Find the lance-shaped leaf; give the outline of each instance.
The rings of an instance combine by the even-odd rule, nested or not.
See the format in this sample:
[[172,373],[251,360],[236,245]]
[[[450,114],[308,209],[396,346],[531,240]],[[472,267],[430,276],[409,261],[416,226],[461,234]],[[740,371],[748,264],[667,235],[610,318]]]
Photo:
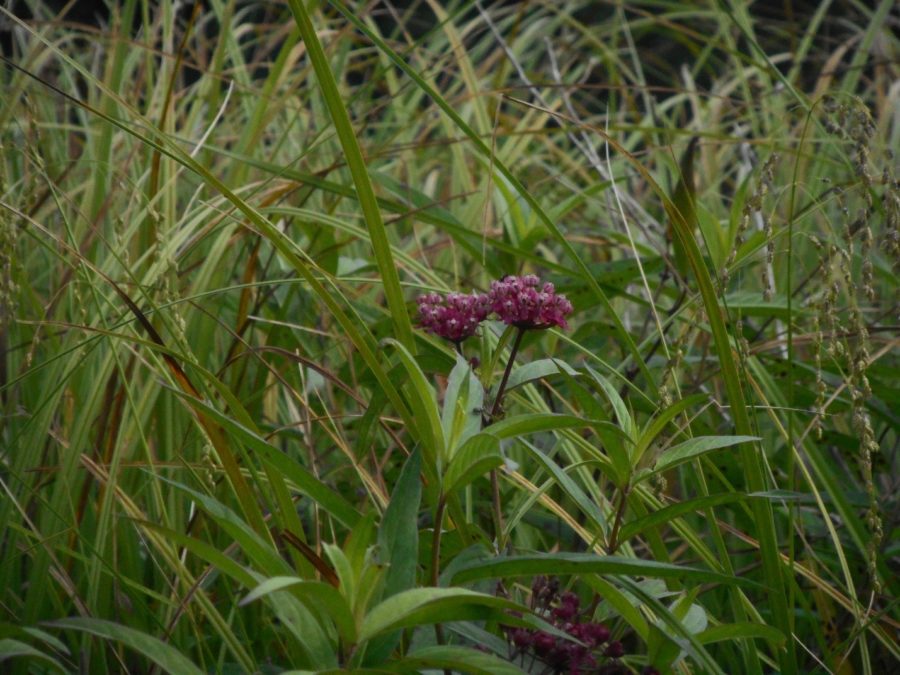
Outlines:
[[166,672],[175,675],[205,675],[203,671],[172,646],[155,637],[129,627],[106,620],[84,617],[73,617],[54,621],[47,624],[52,627],[82,631],[111,641],[118,642],[141,654]]
[[[258,585],[240,601],[239,605],[242,606],[281,590],[290,589],[291,593],[307,605],[323,612],[331,618],[342,640],[349,645],[355,644],[357,640],[356,625],[350,608],[346,600],[339,590],[328,584],[317,581],[311,581],[289,576],[278,576],[267,579]],[[269,599],[274,605],[278,602],[278,597]]]
[[504,610],[528,613],[527,609],[517,604],[504,599],[460,588],[429,588],[412,589],[390,597],[372,609],[364,619],[359,636],[362,642],[382,633],[402,628],[464,619],[513,618],[504,616]]
[[484,579],[536,575],[541,574],[562,576],[567,575],[592,574],[641,576],[655,578],[676,578],[701,582],[714,582],[731,585],[760,586],[751,580],[719,573],[711,570],[620,556],[602,556],[585,553],[559,553],[555,554],[534,554],[511,557],[499,557],[473,562],[458,569],[452,579],[452,583],[465,583]]
[[457,491],[478,477],[503,464],[503,458],[500,452],[499,440],[491,434],[481,433],[472,437],[459,449],[451,460],[443,480],[443,490],[447,494]]
[[759,440],[756,436],[705,436],[690,439],[667,450],[660,456],[652,469],[643,471],[639,475],[638,480],[643,480],[655,474],[666,471],[711,451],[744,443]]

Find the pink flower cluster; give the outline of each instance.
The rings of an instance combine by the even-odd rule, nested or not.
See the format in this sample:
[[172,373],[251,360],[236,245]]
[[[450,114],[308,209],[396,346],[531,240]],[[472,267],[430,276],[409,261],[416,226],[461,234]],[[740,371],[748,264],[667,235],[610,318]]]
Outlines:
[[473,335],[480,324],[490,313],[490,304],[487,296],[483,294],[466,295],[459,293],[450,293],[445,298],[435,292],[419,296],[418,301],[421,324],[426,330],[448,340],[458,343]]
[[524,276],[507,276],[503,280],[492,282],[489,296],[492,309],[504,323],[522,328],[542,329],[552,327],[569,328],[565,317],[572,312],[572,303],[563,295],[557,294],[552,283],[541,284],[537,276],[533,275]]
[[540,284],[540,280],[534,275],[521,276],[508,276],[500,281],[494,281],[488,294],[470,294],[451,293],[444,297],[436,293],[424,294],[417,299],[421,325],[428,331],[452,342],[459,343],[474,334],[479,324],[493,311],[503,323],[523,329],[544,329],[554,327],[569,328],[565,317],[572,312],[572,306],[565,296],[556,293],[552,283]]
[[[558,580],[537,576],[532,587],[532,609],[571,639],[539,630],[507,627],[507,636],[515,648],[514,656],[521,656],[523,664],[528,660],[540,660],[549,667],[542,672],[565,673],[571,675],[585,675],[589,673],[612,673],[627,672],[617,660],[625,653],[621,642],[610,639],[611,634],[606,625],[590,620],[593,608],[582,608],[578,596],[570,592],[559,594]],[[651,674],[656,671],[644,669]]]

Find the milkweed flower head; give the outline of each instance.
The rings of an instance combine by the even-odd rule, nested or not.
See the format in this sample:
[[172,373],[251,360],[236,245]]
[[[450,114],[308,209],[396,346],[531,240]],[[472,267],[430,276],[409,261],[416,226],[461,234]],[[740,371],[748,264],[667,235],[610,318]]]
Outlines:
[[525,658],[529,655],[545,664],[555,673],[566,673],[573,675],[592,673],[619,672],[613,660],[623,655],[624,651],[621,642],[610,642],[610,631],[606,625],[592,620],[593,607],[583,608],[577,595],[570,592],[560,594],[558,580],[537,576],[532,587],[531,609],[558,630],[555,634],[535,629],[506,627],[507,637],[512,643],[516,654]]
[[563,295],[556,293],[554,285],[548,282],[541,285],[539,278],[533,274],[523,276],[508,276],[501,280],[492,282],[489,297],[491,309],[504,323],[525,329],[544,329],[553,327],[568,328],[566,318],[573,310],[571,302]]
[[473,293],[469,295],[454,292],[445,296],[435,293],[430,293],[419,296],[417,300],[421,324],[427,331],[458,344],[475,333],[478,327],[490,312],[490,303],[488,297],[484,294]]

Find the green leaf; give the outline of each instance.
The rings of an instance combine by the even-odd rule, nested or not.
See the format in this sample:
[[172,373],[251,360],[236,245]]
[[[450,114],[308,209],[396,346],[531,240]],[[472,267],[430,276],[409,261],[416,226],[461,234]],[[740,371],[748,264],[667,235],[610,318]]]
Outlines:
[[587,365],[587,371],[603,392],[612,405],[617,420],[626,437],[635,442],[637,438],[636,426],[630,413],[625,403],[614,386],[605,378]]
[[685,629],[695,635],[706,629],[708,625],[708,617],[704,608],[700,605],[696,603],[690,603],[683,607],[679,607],[679,603],[675,603],[672,607],[673,614],[680,620]]
[[359,520],[360,514],[345,498],[318,479],[307,469],[296,462],[252,431],[216,409],[206,402],[191,398],[190,405],[201,409],[209,416],[215,420],[228,432],[258,454],[265,461],[276,469],[302,493],[307,495],[318,505],[346,526],[352,528]]
[[686,644],[686,640],[676,638],[659,625],[650,623],[647,643],[648,661],[662,672],[672,672],[672,664],[683,652],[682,646]]
[[[419,538],[418,523],[418,513],[421,502],[422,488],[420,476],[421,466],[421,455],[417,449],[408,458],[395,485],[378,533],[378,542],[381,559],[387,566],[385,581],[382,598],[387,598],[416,586]],[[401,631],[374,637],[367,647],[364,658],[364,665],[380,664],[387,659],[401,641]]]
[[652,470],[642,472],[640,479],[668,470],[702,455],[715,450],[740,444],[760,440],[757,436],[706,436],[693,438],[669,449],[660,456]]
[[343,549],[335,544],[323,543],[322,545],[323,551],[331,564],[338,578],[341,591],[351,604],[355,604],[354,599],[356,589],[357,575],[348,557]]
[[666,668],[682,649],[695,660],[703,672],[724,675],[722,669],[698,640],[667,607],[654,594],[647,591],[642,584],[623,577],[620,581],[623,586],[649,608],[658,619],[658,624],[650,624],[650,638],[648,642],[648,649],[653,664],[660,668]]
[[503,458],[500,452],[499,441],[496,437],[488,433],[481,433],[470,438],[457,452],[451,460],[443,479],[443,490],[445,494],[450,494],[464,487],[475,479],[498,467],[503,464]]
[[468,439],[479,432],[481,425],[481,409],[483,405],[484,391],[469,362],[457,354],[456,363],[449,376],[445,393],[441,419],[448,455],[452,458],[455,451]]
[[204,675],[204,672],[173,647],[157,638],[134,629],[106,620],[82,617],[72,617],[53,621],[45,624],[56,628],[82,631],[109,640],[119,642],[142,655],[171,675]]
[[0,663],[12,658],[23,657],[26,659],[35,659],[64,673],[66,672],[65,668],[53,657],[42,652],[29,644],[10,638],[4,638],[0,640]]
[[523,576],[532,576],[540,574],[556,575],[605,574],[640,576],[655,578],[676,578],[701,582],[716,582],[728,585],[760,586],[753,581],[739,577],[734,577],[709,570],[647,560],[617,556],[601,556],[585,553],[559,553],[555,554],[534,554],[511,557],[499,557],[468,564],[457,570],[452,579],[452,583],[465,583],[484,579]]
[[643,517],[626,523],[620,531],[620,541],[625,541],[649,528],[659,526],[669,522],[685,514],[720,505],[740,501],[746,497],[740,493],[724,493],[697,498],[677,503],[667,507],[654,511]]
[[375,258],[383,284],[389,310],[394,323],[397,339],[407,349],[412,350],[414,346],[412,328],[380,210],[368,173],[367,166],[353,129],[349,115],[340,95],[326,55],[302,0],[287,0],[301,35],[343,150],[346,161],[354,182],[360,206],[366,221]]
[[429,588],[411,589],[390,597],[372,609],[364,619],[360,633],[360,640],[365,641],[383,632],[414,626],[456,620],[486,618],[502,610],[528,611],[524,608],[504,599],[460,588]]
[[740,639],[761,639],[779,645],[785,641],[785,635],[776,627],[765,624],[742,622],[740,623],[726,624],[708,628],[697,634],[698,641],[703,644]]
[[[726,303],[730,310],[739,310],[745,316],[758,316],[768,318],[775,317],[784,319],[788,317],[787,296],[777,295],[767,302],[758,291],[740,291],[729,294],[726,298]],[[802,310],[792,309],[793,314],[802,314]]]
[[214,498],[192,489],[176,481],[157,476],[157,478],[175,487],[190,496],[235,541],[262,572],[268,577],[291,572],[287,563],[274,548],[264,541],[260,535],[255,532],[232,510]]
[[[356,625],[350,608],[344,596],[334,587],[323,582],[305,580],[297,577],[281,576],[267,579],[258,585],[239,602],[239,606],[244,606],[256,600],[285,589],[290,589],[292,594],[312,609],[328,615],[333,621],[342,640],[349,645],[355,644],[357,640]],[[280,602],[276,596],[269,600],[274,606]]]
[[610,432],[622,438],[626,438],[625,434],[613,424],[605,421],[589,420],[574,415],[550,413],[531,413],[533,414],[519,415],[503,419],[493,424],[484,431],[500,439],[505,439],[533,433],[588,427],[599,429]]
[[[156,478],[176,487],[192,497],[197,503],[241,548],[256,567],[256,583],[261,583],[266,577],[285,576],[290,575],[293,571],[277,550],[268,544],[230,509],[215,499],[191,489],[178,482],[158,476]],[[297,638],[301,647],[314,665],[327,667],[334,658],[334,652],[319,623],[308,609],[299,602],[291,602],[279,603],[277,610],[282,621]]]
[[36,640],[51,648],[53,651],[69,656],[70,652],[66,645],[55,636],[43,630],[29,626],[21,626],[9,623],[4,623],[0,622],[0,638],[7,638],[18,639],[20,642],[28,640]]
[[519,367],[512,371],[506,386],[507,392],[517,387],[522,386],[530,382],[563,372],[572,375],[578,375],[577,371],[566,363],[556,359],[547,358],[531,362]]
[[694,404],[707,399],[707,395],[699,394],[678,401],[654,417],[645,427],[635,445],[632,457],[632,466],[639,466],[645,451],[649,448],[653,441],[662,431],[671,420]]
[[586,516],[601,530],[605,527],[606,521],[601,511],[594,501],[588,498],[583,491],[564,469],[559,466],[553,459],[531,444],[527,442],[523,444],[530,452],[543,466],[554,479],[562,490],[574,501]]
[[399,341],[388,338],[381,343],[395,347],[402,363],[409,377],[408,386],[410,390],[407,399],[420,431],[420,439],[427,454],[424,459],[432,465],[427,468],[440,473],[440,466],[446,459],[443,429],[440,419],[435,393],[413,355]]
[[409,654],[401,660],[389,665],[389,669],[394,672],[417,672],[424,669],[433,670],[449,670],[453,672],[470,673],[476,675],[522,675],[523,671],[507,660],[469,648],[458,646],[440,645],[420,649]]
[[648,641],[649,626],[636,605],[637,601],[632,602],[628,596],[611,583],[599,575],[586,575],[582,578],[589,586],[599,593],[602,598],[612,606],[620,617],[633,628],[644,641]]
[[466,640],[465,644],[471,644],[478,645],[480,650],[505,658],[509,655],[509,644],[505,634],[499,635],[489,631],[479,625],[469,622],[454,622],[445,627],[448,632],[459,636]]
[[[789,490],[775,489],[767,491],[749,493],[746,497],[765,499],[777,502],[794,502],[802,504],[814,505],[818,503],[815,495],[810,493],[805,493]],[[868,503],[865,498],[857,495],[855,499],[848,495],[851,499],[850,503],[859,508],[865,508]],[[820,497],[823,503],[828,503],[832,501],[831,496],[823,493]]]
[[373,510],[368,512],[351,531],[342,545],[342,549],[350,564],[355,578],[360,579],[364,569],[371,561],[371,553],[377,532],[376,527],[377,514]]
[[[697,223],[695,197],[694,174],[693,162],[695,150],[699,140],[699,136],[694,136],[691,140],[682,157],[679,180],[672,198],[672,202],[675,208],[685,219],[689,223]],[[674,260],[677,271],[682,278],[686,280],[689,270],[688,259],[684,244],[673,232],[674,225],[670,219],[667,237],[672,243],[674,254]]]
[[420,476],[421,466],[421,454],[415,450],[406,461],[392,493],[390,502],[384,514],[378,533],[378,541],[383,561],[389,566],[385,580],[384,593],[385,598],[415,586],[418,549],[418,514],[421,501],[422,488]]

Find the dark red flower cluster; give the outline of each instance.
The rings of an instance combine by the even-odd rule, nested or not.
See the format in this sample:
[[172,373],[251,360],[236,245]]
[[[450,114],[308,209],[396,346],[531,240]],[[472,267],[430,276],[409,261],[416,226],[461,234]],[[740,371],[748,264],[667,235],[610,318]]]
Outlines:
[[[532,608],[572,639],[566,639],[544,631],[520,628],[510,629],[507,634],[515,650],[513,657],[530,655],[546,664],[554,673],[573,675],[600,672],[613,664],[608,660],[620,658],[625,652],[620,641],[610,641],[610,630],[603,624],[588,620],[587,613],[582,609],[578,596],[573,593],[558,594],[558,581],[537,577],[532,588]],[[598,652],[602,653],[598,661]]]
[[466,295],[459,293],[450,293],[445,298],[435,292],[419,296],[418,301],[421,325],[428,331],[450,341],[458,343],[473,335],[480,324],[490,313],[490,304],[487,296],[483,294]]
[[572,312],[572,306],[565,296],[556,293],[552,283],[540,284],[540,280],[534,275],[508,276],[502,280],[492,282],[489,294],[470,294],[450,293],[445,297],[435,293],[424,294],[417,299],[421,324],[427,331],[458,344],[475,333],[478,326],[493,311],[503,323],[524,329],[569,328],[565,318]]
[[504,323],[522,328],[541,329],[553,327],[568,328],[566,317],[573,311],[572,303],[563,295],[556,294],[553,284],[548,282],[541,285],[539,278],[533,274],[524,276],[507,276],[503,280],[492,282],[489,296],[491,308]]

